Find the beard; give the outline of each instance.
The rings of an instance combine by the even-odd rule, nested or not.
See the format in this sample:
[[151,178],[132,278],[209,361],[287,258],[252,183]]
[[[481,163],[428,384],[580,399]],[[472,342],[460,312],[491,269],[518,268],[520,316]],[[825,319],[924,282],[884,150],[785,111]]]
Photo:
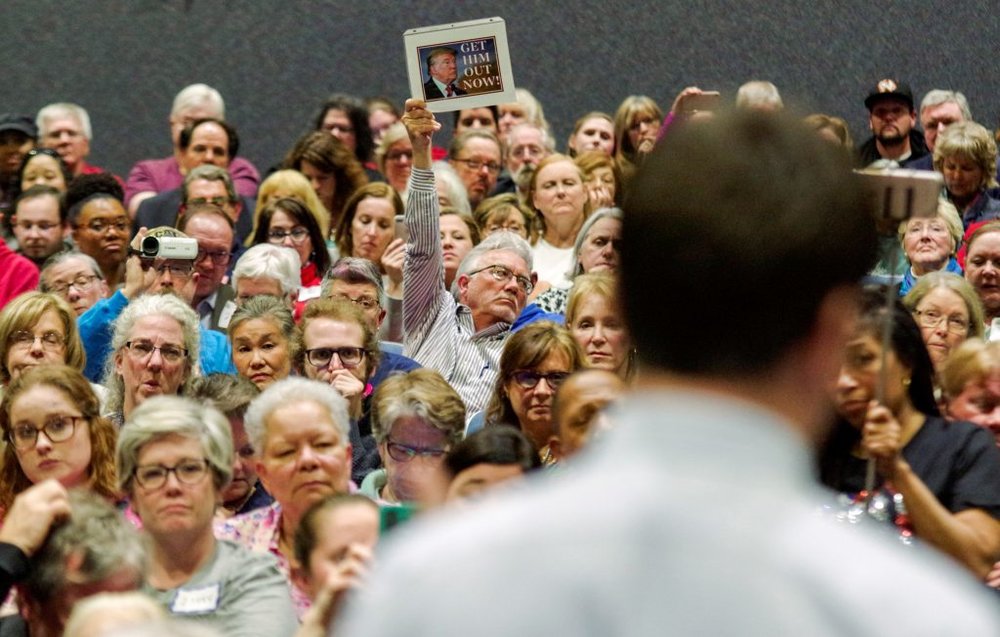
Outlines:
[[886,126],[879,134],[875,135],[876,139],[884,146],[888,146],[889,147],[901,145],[907,140],[908,135],[901,133],[898,128]]

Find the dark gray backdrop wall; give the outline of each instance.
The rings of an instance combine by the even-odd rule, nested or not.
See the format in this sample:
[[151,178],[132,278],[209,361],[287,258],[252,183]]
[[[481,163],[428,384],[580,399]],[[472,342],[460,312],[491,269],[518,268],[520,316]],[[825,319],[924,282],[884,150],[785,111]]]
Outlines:
[[0,110],[34,114],[41,106],[54,101],[75,101],[89,110],[94,128],[92,162],[124,175],[136,160],[170,153],[167,118],[173,96],[186,84],[204,81],[220,90],[227,102],[227,118],[239,128],[244,154],[263,169],[276,162],[307,127],[317,106],[330,92],[388,96],[401,104],[408,94],[401,33],[408,28],[494,16],[506,19],[515,83],[530,89],[542,101],[562,147],[575,118],[588,110],[612,111],[627,94],[649,94],[667,110],[674,95],[688,84],[724,91],[730,98],[741,82],[755,78],[772,80],[802,110],[834,113],[849,120],[859,140],[867,136],[863,98],[868,86],[883,77],[895,75],[911,82],[918,99],[929,88],[954,88],[967,93],[977,120],[993,129],[997,116],[998,81],[993,62],[998,21],[986,2],[951,1],[944,14],[939,3],[909,1],[812,3],[790,0],[759,2],[708,0],[680,3],[672,0],[486,1],[400,0],[271,2],[243,0],[13,0],[0,7],[0,47],[6,75]]

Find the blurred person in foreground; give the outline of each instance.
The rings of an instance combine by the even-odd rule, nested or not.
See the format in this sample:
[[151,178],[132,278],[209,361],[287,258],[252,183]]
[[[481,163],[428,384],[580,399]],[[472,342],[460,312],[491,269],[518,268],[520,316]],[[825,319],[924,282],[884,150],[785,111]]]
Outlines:
[[[338,629],[349,635],[551,635],[696,633],[709,634],[995,634],[1000,628],[1000,613],[969,576],[930,551],[909,551],[862,528],[844,528],[814,512],[829,495],[816,486],[812,464],[817,444],[831,427],[827,395],[857,311],[858,281],[876,259],[876,238],[872,216],[843,156],[797,122],[777,114],[743,111],[673,131],[639,168],[626,203],[621,291],[629,327],[643,358],[636,394],[614,416],[620,423],[576,470],[537,484],[534,491],[484,502],[471,516],[445,515],[410,523],[409,537],[385,548],[367,589],[347,611]],[[699,298],[698,312],[662,312],[662,298]],[[744,568],[754,573],[754,586],[733,575]],[[738,307],[742,330],[731,330],[732,307]],[[580,613],[580,599],[601,600]]]

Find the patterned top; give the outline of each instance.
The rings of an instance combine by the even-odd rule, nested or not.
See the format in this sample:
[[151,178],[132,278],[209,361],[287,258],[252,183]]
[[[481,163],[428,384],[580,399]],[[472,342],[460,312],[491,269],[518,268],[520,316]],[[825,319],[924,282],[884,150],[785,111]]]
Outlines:
[[485,408],[493,391],[498,369],[498,361],[511,325],[499,322],[476,333],[470,308],[457,301],[444,285],[444,270],[439,227],[439,207],[432,170],[414,168],[411,173],[405,215],[409,236],[404,267],[404,295],[403,304],[405,343],[405,354],[425,366],[436,370],[450,383],[465,402],[467,413],[474,413]]

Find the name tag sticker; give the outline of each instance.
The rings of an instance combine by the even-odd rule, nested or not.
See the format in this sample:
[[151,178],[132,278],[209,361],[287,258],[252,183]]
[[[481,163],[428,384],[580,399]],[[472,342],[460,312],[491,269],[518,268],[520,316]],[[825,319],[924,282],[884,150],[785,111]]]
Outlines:
[[207,614],[215,611],[219,608],[221,584],[217,583],[212,585],[190,589],[179,589],[170,607],[170,612],[176,614]]

